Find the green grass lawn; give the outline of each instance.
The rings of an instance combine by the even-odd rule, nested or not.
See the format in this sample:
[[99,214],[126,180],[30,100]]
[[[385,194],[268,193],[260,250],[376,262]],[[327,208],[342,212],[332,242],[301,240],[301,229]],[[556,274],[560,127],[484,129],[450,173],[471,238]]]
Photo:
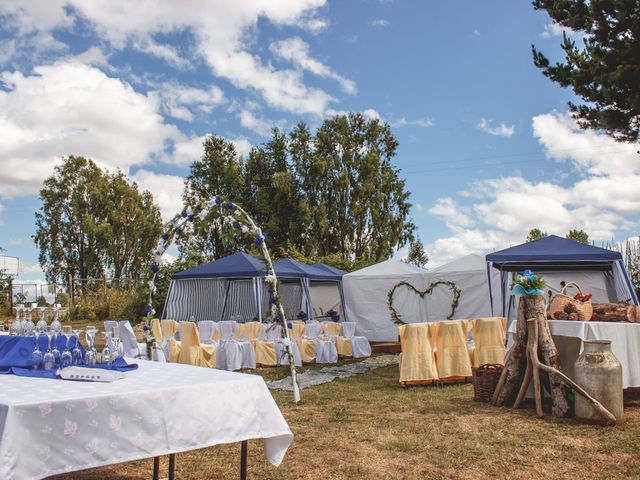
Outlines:
[[[293,405],[289,392],[274,392],[274,396],[295,435],[295,439],[280,467],[276,469],[266,462],[261,441],[251,441],[249,445],[249,478],[289,480],[306,479],[477,479],[504,478],[587,479],[640,478],[640,397],[627,397],[625,403],[625,423],[623,427],[609,428],[581,425],[569,420],[538,419],[531,408],[515,411],[506,408],[500,409],[472,401],[473,392],[470,384],[430,387],[403,388],[398,384],[398,366],[390,366],[302,391],[302,402]],[[238,478],[239,445],[224,445],[177,455],[177,479],[191,479]],[[150,477],[152,461],[145,460],[56,477],[58,479],[145,479]],[[266,378],[279,378],[286,374],[287,368],[257,370]]]

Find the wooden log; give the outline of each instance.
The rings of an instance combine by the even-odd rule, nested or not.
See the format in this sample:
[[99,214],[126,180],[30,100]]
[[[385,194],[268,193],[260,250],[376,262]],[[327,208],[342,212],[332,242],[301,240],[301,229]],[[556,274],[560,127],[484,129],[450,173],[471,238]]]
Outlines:
[[620,321],[634,322],[638,322],[638,312],[636,306],[620,302],[622,303],[607,303],[593,304],[593,308],[594,312],[592,320],[597,321],[622,322]]
[[514,342],[505,361],[505,367],[502,373],[492,399],[492,404],[496,406],[503,406],[512,402],[518,391],[524,373],[526,368],[527,356],[527,329],[526,320],[525,312],[527,304],[526,299],[530,297],[521,297],[518,307],[518,318],[516,334]]

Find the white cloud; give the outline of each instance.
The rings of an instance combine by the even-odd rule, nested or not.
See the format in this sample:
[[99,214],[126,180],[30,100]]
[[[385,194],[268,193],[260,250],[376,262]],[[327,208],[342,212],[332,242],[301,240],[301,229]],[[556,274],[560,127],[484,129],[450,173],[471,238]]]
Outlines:
[[163,220],[167,221],[182,210],[183,205],[182,200],[182,195],[184,188],[184,178],[176,175],[159,174],[148,170],[139,170],[129,178],[134,181],[143,189],[151,192],[157,205],[159,206]]
[[471,34],[471,37],[475,39],[480,38],[481,36],[481,32],[479,30],[475,29],[474,29]]
[[544,29],[540,36],[542,38],[546,39],[554,37],[561,37],[564,33],[569,37],[575,37],[580,36],[580,32],[577,32],[571,29],[572,28],[565,27],[554,21],[544,25]]
[[571,162],[576,171],[567,179],[559,178],[555,181],[532,181],[517,175],[473,182],[460,197],[473,204],[460,205],[451,197],[439,198],[429,212],[442,218],[452,235],[435,241],[426,247],[430,255],[439,263],[471,252],[479,253],[503,248],[523,242],[529,230],[535,227],[552,234],[563,236],[572,228],[585,230],[592,240],[611,240],[617,233],[637,228],[640,211],[640,174],[639,157],[633,145],[620,144],[608,137],[594,132],[581,130],[568,115],[553,113],[533,117],[534,134],[551,160]]
[[[298,27],[315,33],[327,27],[327,22],[318,16],[318,9],[324,5],[326,0],[301,0],[286,2],[263,2],[227,0],[216,1],[196,0],[189,2],[153,2],[149,1],[131,2],[123,0],[97,0],[90,2],[79,0],[52,0],[45,2],[24,3],[17,0],[7,0],[0,5],[0,16],[4,17],[6,28],[15,28],[18,38],[24,38],[37,32],[50,36],[54,30],[68,28],[76,21],[85,21],[105,43],[116,49],[132,48],[157,57],[178,68],[188,67],[189,60],[205,60],[214,75],[225,78],[238,88],[258,92],[269,105],[275,108],[295,113],[310,113],[322,115],[334,98],[322,90],[305,85],[301,73],[296,70],[277,70],[251,50],[258,22],[263,19],[278,27]],[[187,35],[192,41],[188,52],[179,52],[167,42],[162,41],[163,36],[178,33]],[[184,58],[187,53],[191,59]]]
[[240,124],[244,127],[248,129],[253,131],[258,134],[266,137],[270,135],[272,129],[275,125],[261,117],[255,115],[251,110],[247,109],[242,109],[239,114]]
[[365,109],[362,113],[363,116],[368,120],[382,120],[382,118],[380,114],[375,109],[369,108],[370,109]]
[[426,128],[432,127],[434,125],[434,121],[430,118],[426,117],[419,119],[414,120],[410,120],[405,117],[401,117],[390,124],[394,127],[399,128],[406,126],[414,126]]
[[163,111],[173,117],[189,122],[193,120],[194,110],[197,112],[210,113],[214,107],[223,103],[224,99],[224,93],[218,86],[211,86],[207,89],[200,89],[178,84],[174,82],[167,82],[159,86],[158,93],[160,97]]
[[387,20],[383,19],[376,19],[370,22],[371,26],[375,27],[376,28],[385,28],[389,26],[390,24],[391,23]]
[[492,135],[505,137],[509,138],[514,134],[515,128],[513,125],[509,126],[502,122],[497,126],[492,126],[491,121],[484,118],[481,118],[480,122],[475,127],[487,133]]
[[0,79],[6,90],[0,90],[0,163],[3,167],[3,174],[0,178],[0,190],[4,197],[33,194],[37,192],[45,178],[52,173],[53,166],[64,156],[71,154],[89,156],[103,167],[113,170],[120,169],[126,172],[130,166],[148,163],[153,156],[163,153],[165,142],[180,138],[182,134],[173,126],[167,125],[159,113],[159,102],[154,96],[137,93],[126,83],[106,75],[96,68],[69,61],[61,61],[51,65],[35,67],[32,75],[26,76],[19,72],[1,72]]
[[253,147],[251,143],[248,139],[243,137],[241,137],[234,139],[229,139],[234,145],[237,152],[239,156],[246,158],[249,154]]
[[204,151],[203,147],[203,143],[206,138],[206,134],[202,136],[196,136],[173,143],[174,145],[173,155],[167,158],[169,162],[179,165],[187,166],[202,157]]
[[308,44],[298,37],[287,39],[270,44],[270,49],[277,57],[289,62],[300,69],[306,70],[318,76],[332,79],[338,82],[342,90],[352,95],[357,93],[357,87],[355,82],[340,75],[324,64],[310,55],[310,49]]

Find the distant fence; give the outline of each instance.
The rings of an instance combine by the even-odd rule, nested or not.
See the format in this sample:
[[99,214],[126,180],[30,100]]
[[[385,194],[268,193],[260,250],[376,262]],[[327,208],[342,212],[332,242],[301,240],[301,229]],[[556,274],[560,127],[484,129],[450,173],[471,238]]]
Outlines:
[[[20,282],[10,279],[0,285],[0,295],[9,302],[11,309],[15,303],[39,303],[51,305],[55,303],[66,303],[71,306],[80,299],[92,298],[96,299],[106,294],[109,289],[128,290],[138,285],[142,281],[125,278],[111,278],[107,277],[97,278],[76,278],[69,276],[66,284],[57,283],[27,282]],[[59,294],[66,294],[65,302],[60,301]]]

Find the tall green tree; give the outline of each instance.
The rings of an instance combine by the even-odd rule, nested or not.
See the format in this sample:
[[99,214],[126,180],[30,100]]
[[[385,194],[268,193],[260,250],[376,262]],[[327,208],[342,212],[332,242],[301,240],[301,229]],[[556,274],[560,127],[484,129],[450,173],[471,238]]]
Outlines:
[[572,229],[566,234],[566,238],[572,240],[585,244],[589,244],[589,236],[584,230]]
[[147,191],[140,192],[136,183],[129,183],[122,171],[109,176],[106,199],[106,219],[100,226],[100,234],[103,248],[105,253],[106,265],[111,271],[112,275],[117,278],[140,279],[151,259],[151,254],[162,231],[162,222],[159,209],[154,203],[151,193]]
[[106,211],[105,204],[108,178],[93,161],[77,156],[68,156],[61,165],[55,167],[54,174],[45,180],[40,192],[41,210],[35,214],[36,222],[36,232],[34,239],[39,249],[39,263],[49,281],[65,281],[68,274],[80,278],[101,277],[105,272],[105,262],[104,253],[100,247],[101,241],[98,225],[106,221]]
[[393,166],[392,161],[396,154],[398,143],[389,126],[376,119],[367,120],[360,113],[341,115],[325,120],[312,138],[305,125],[299,125],[291,134],[293,164],[296,174],[300,180],[304,198],[311,218],[305,236],[308,240],[306,251],[322,256],[338,253],[346,258],[371,259],[377,260],[387,258],[398,248],[412,238],[415,227],[408,217],[410,206],[404,180],[400,178],[399,170]]
[[119,278],[139,279],[152,256],[152,252],[162,228],[159,211],[149,192],[140,193],[136,184],[130,184],[122,172],[111,175],[99,168],[94,162],[83,157],[70,156],[54,169],[54,174],[45,180],[40,196],[42,207],[36,214],[36,232],[34,239],[39,249],[39,262],[49,281],[65,281],[68,275],[83,278],[96,278],[107,275]]
[[545,10],[555,22],[582,35],[584,45],[580,46],[565,33],[562,44],[565,56],[564,62],[553,63],[532,45],[534,63],[548,78],[564,87],[570,87],[586,103],[579,105],[569,102],[569,106],[581,128],[600,129],[619,141],[637,142],[640,131],[640,36],[640,2],[633,0],[533,0],[534,9]]
[[419,237],[417,239],[410,241],[409,246],[408,253],[405,262],[411,264],[415,265],[419,267],[424,268],[427,263],[429,258],[424,249],[424,246]]
[[538,228],[534,228],[529,231],[525,242],[529,242],[541,239],[548,236],[548,234],[540,229]]
[[[185,181],[185,191],[183,195],[183,200],[186,206],[192,206],[212,200],[216,196],[242,204],[245,198],[245,188],[242,173],[241,159],[237,152],[233,143],[218,135],[208,135],[203,143],[204,151],[202,158],[197,160],[191,165],[190,172]],[[212,214],[200,221],[194,222],[192,227],[185,229],[185,233],[177,240],[181,253],[190,257],[199,256],[201,261],[223,257],[245,247],[240,240],[225,235]]]

